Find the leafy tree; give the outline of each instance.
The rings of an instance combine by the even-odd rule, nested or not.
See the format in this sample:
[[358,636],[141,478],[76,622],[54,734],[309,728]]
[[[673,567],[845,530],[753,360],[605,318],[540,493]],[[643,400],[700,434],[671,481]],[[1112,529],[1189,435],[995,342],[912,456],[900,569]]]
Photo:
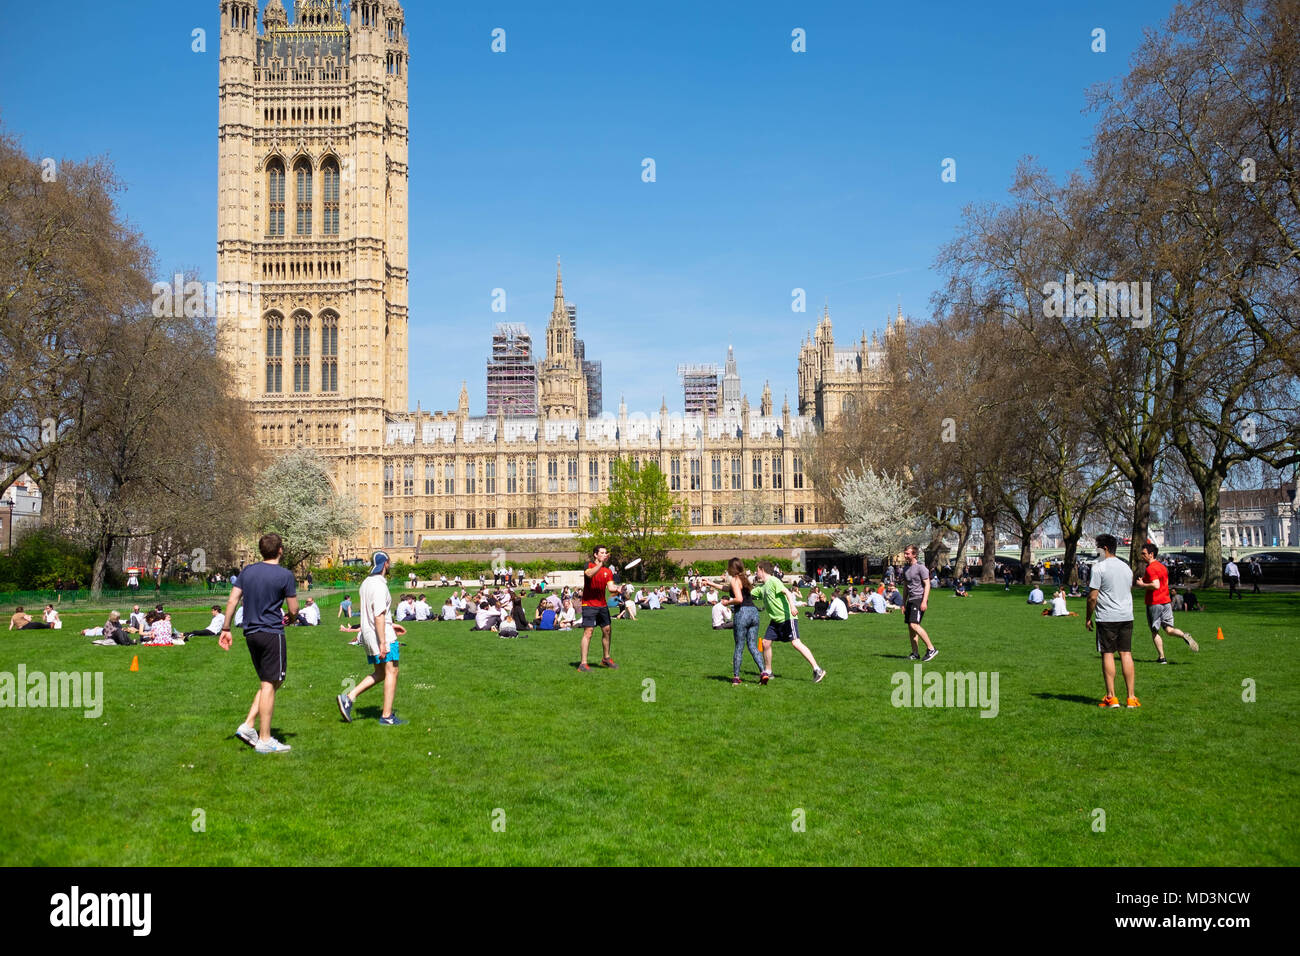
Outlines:
[[648,569],[667,567],[669,550],[684,547],[688,537],[688,526],[682,517],[673,518],[673,508],[679,505],[669,490],[667,480],[657,463],[651,462],[637,470],[628,459],[613,459],[610,468],[610,485],[607,503],[594,507],[579,529],[579,539],[585,551],[603,544],[620,562],[640,557]]
[[271,463],[258,478],[253,495],[253,528],[256,535],[274,532],[282,537],[284,545],[283,566],[293,569],[321,555],[332,553],[333,541],[353,538],[360,525],[359,505],[351,496],[338,494],[334,489],[327,466],[320,456],[308,449],[295,449]]
[[844,515],[844,527],[833,535],[836,547],[848,554],[891,558],[924,532],[926,522],[916,512],[918,502],[903,483],[863,464],[861,474],[849,469],[836,490]]

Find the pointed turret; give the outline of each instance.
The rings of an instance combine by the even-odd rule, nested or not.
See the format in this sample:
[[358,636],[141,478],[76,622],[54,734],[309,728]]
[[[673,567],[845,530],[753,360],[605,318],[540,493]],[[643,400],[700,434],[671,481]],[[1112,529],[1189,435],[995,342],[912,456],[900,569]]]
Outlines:
[[768,417],[772,415],[772,395],[769,382],[765,381],[761,399],[760,412],[764,417]]

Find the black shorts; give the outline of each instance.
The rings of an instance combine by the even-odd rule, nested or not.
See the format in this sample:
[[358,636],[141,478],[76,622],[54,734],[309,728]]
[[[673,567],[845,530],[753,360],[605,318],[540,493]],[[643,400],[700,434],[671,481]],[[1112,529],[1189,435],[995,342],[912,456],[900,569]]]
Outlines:
[[254,665],[260,679],[267,682],[277,682],[285,680],[287,663],[287,647],[285,633],[281,632],[245,632],[245,639]]
[[908,600],[905,606],[905,621],[909,624],[920,624],[922,620],[924,612],[921,607],[923,600]]
[[607,627],[611,626],[611,619],[608,606],[588,606],[584,605],[582,609],[582,628]]
[[1095,622],[1098,652],[1102,654],[1131,653],[1133,621],[1121,622]]
[[780,642],[791,642],[799,637],[797,626],[797,619],[793,619],[782,622],[770,622],[763,639],[773,643]]

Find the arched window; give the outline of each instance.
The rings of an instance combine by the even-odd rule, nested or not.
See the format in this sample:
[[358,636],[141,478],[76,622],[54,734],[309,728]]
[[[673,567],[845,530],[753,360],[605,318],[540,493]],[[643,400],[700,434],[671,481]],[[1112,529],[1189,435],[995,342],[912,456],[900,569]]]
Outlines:
[[338,317],[332,313],[326,312],[321,316],[321,391],[326,392],[338,392]]
[[277,393],[282,391],[282,353],[283,319],[279,314],[269,313],[265,319],[266,331],[266,385],[265,392],[270,393]]
[[273,159],[267,166],[268,188],[267,236],[285,236],[285,167],[279,159]]
[[323,189],[323,235],[330,236],[338,236],[340,229],[340,173],[337,161],[331,157],[325,161],[322,167]]
[[312,232],[312,182],[313,176],[311,167],[307,159],[299,159],[294,167],[295,176],[296,228],[296,234],[302,236],[310,236]]
[[309,314],[299,312],[294,314],[294,392],[310,392],[310,350],[311,322]]

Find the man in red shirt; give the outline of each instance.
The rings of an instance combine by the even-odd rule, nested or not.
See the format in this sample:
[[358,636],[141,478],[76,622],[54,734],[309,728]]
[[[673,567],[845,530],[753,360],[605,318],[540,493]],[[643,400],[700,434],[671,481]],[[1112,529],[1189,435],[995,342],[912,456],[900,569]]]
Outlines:
[[606,595],[613,582],[613,571],[608,567],[609,551],[603,545],[594,549],[592,562],[586,567],[582,598],[582,623],[584,630],[581,642],[581,660],[577,670],[583,673],[591,672],[587,661],[589,645],[593,629],[600,625],[602,632],[603,658],[599,664],[603,667],[618,669],[611,656],[611,621]]
[[1159,633],[1162,625],[1168,635],[1181,637],[1194,652],[1200,649],[1191,635],[1173,627],[1174,623],[1167,568],[1157,558],[1159,549],[1157,545],[1149,541],[1142,546],[1141,555],[1147,563],[1142,578],[1136,583],[1144,589],[1148,620],[1158,655],[1158,664],[1167,664],[1162,639]]

